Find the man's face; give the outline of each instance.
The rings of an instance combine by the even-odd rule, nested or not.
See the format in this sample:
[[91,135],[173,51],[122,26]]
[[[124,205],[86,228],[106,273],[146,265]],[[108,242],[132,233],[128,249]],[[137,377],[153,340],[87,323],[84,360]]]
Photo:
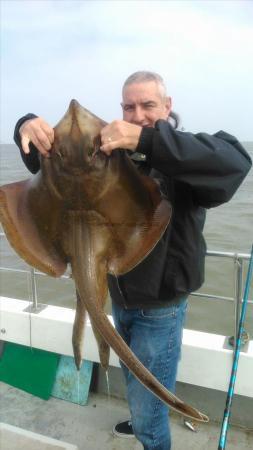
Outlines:
[[162,97],[159,87],[155,81],[149,81],[147,82],[143,82],[133,83],[125,87],[123,91],[123,100],[122,104],[123,114],[123,119],[128,122],[145,127],[154,127],[155,123],[158,119],[163,119],[167,120],[169,114],[171,110],[171,101],[170,97]]

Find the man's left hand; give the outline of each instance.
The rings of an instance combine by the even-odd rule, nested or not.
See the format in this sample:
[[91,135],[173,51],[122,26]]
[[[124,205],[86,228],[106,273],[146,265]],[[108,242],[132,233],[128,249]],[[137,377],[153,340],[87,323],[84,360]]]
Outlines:
[[113,150],[121,148],[130,150],[135,151],[138,144],[142,128],[141,126],[135,125],[122,120],[116,120],[111,123],[105,126],[101,131],[101,140],[102,146],[100,147],[101,151],[102,151],[108,155],[110,155]]

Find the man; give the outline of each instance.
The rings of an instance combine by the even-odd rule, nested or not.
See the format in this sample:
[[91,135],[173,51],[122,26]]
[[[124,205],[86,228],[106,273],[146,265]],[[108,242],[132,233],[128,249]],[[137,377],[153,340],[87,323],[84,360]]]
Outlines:
[[[104,127],[101,133],[101,150],[108,155],[119,148],[129,150],[140,171],[159,180],[161,190],[172,204],[173,212],[172,222],[159,242],[147,258],[133,270],[126,275],[116,278],[110,275],[108,279],[115,325],[119,333],[142,362],[168,389],[173,391],[175,387],[177,367],[180,354],[182,334],[188,295],[200,287],[204,279],[204,262],[206,247],[202,233],[206,214],[205,209],[216,206],[229,200],[237,189],[251,167],[251,159],[235,137],[221,131],[212,136],[205,133],[194,134],[180,132],[173,128],[168,119],[172,113],[171,98],[167,96],[164,82],[158,74],[150,72],[138,72],[131,75],[126,81],[123,87],[123,120],[117,120]],[[170,428],[168,418],[168,408],[152,394],[123,366],[127,389],[127,398],[132,420],[117,424],[114,428],[114,433],[121,436],[130,436],[134,434],[143,445],[145,450],[169,450],[171,446]],[[19,120],[16,126],[14,138],[20,148],[23,159],[29,170],[36,172],[39,168],[38,150],[46,157],[50,157],[50,149],[54,139],[53,130],[44,120],[33,115],[29,115]]]

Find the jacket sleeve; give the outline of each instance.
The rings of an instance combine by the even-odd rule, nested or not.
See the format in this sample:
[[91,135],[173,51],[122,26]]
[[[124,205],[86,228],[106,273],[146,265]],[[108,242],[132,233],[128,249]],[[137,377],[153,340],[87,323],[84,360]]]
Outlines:
[[136,151],[146,154],[147,162],[151,167],[158,170],[164,174],[190,186],[194,198],[198,205],[207,208],[213,207],[223,203],[229,201],[240,185],[250,169],[252,162],[250,157],[243,147],[236,138],[225,132],[220,131],[213,135],[202,133],[194,134],[175,130],[167,121],[159,120],[156,124],[155,128],[143,128]]
[[29,144],[30,152],[29,154],[25,154],[22,148],[20,135],[19,130],[22,124],[26,121],[37,117],[37,116],[31,113],[30,113],[25,116],[19,119],[15,127],[14,134],[14,140],[17,146],[19,147],[22,159],[28,170],[34,174],[38,172],[40,168],[40,164],[39,153],[35,146],[31,143]]

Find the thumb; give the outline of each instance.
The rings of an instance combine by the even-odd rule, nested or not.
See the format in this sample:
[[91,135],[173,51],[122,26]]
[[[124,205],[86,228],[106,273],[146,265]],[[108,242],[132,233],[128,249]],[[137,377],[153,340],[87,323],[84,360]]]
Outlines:
[[30,140],[29,136],[25,135],[24,134],[21,138],[21,142],[22,148],[25,154],[29,154],[30,153],[29,144]]

